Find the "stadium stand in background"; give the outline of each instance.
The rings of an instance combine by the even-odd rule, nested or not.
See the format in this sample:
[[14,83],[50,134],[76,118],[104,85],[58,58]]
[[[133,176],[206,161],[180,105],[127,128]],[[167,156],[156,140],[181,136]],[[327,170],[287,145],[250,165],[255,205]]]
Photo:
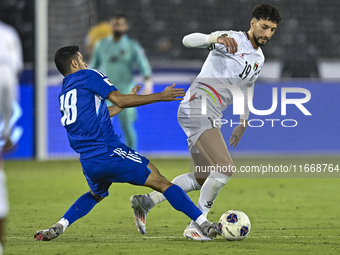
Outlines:
[[[91,27],[99,22],[107,20],[116,12],[123,12],[128,15],[131,27],[131,35],[141,43],[152,62],[164,61],[203,60],[207,54],[203,51],[197,50],[186,50],[182,45],[181,40],[184,35],[194,31],[207,32],[224,29],[243,30],[249,28],[248,19],[242,18],[249,16],[250,10],[259,2],[252,0],[234,0],[227,3],[223,0],[200,0],[190,1],[178,0],[166,1],[146,0],[136,1],[128,0],[124,1],[104,0],[61,0],[57,1],[49,1],[49,60],[51,61],[56,48],[62,45],[73,43],[85,47],[85,37]],[[267,60],[276,60],[282,64],[283,77],[319,77],[317,65],[326,59],[336,60],[340,58],[340,33],[335,28],[340,27],[340,18],[338,14],[340,7],[340,1],[330,1],[326,3],[321,0],[274,0],[268,1],[279,9],[283,18],[276,35],[267,46],[263,49]],[[23,44],[26,62],[32,62],[34,58],[34,0],[2,0],[0,4],[0,14],[6,22],[13,26],[19,31]]]

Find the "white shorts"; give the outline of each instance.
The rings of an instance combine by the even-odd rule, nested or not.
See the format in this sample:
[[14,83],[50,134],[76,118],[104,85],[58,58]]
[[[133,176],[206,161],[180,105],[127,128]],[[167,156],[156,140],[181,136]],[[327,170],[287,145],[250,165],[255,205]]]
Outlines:
[[205,131],[214,128],[221,128],[222,125],[214,123],[214,119],[219,119],[223,116],[222,112],[214,107],[212,103],[207,100],[207,111],[206,115],[202,115],[202,110],[201,112],[202,105],[201,98],[196,98],[189,102],[181,103],[178,110],[178,121],[183,130],[187,136],[188,146],[190,153],[200,153],[195,146],[196,142]]
[[7,192],[6,183],[6,175],[4,171],[0,168],[0,219],[2,219],[6,217],[8,213],[9,209]]

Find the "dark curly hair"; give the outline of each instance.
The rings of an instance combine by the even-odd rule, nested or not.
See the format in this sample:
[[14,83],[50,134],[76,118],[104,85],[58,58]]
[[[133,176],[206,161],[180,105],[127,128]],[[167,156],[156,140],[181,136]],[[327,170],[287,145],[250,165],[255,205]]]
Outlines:
[[281,21],[281,17],[279,12],[274,6],[266,4],[262,4],[255,6],[255,7],[252,12],[252,17],[258,20],[266,20],[271,21],[277,24]]

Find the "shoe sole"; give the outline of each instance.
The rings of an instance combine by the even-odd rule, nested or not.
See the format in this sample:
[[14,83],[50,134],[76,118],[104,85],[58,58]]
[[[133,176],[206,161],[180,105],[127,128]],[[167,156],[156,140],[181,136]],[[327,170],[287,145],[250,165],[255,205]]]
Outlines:
[[187,235],[185,235],[185,237],[191,240],[198,241],[212,241],[215,239],[196,239],[191,236]]
[[34,236],[35,240],[38,241],[49,241],[51,240],[44,239],[44,238],[43,234],[39,233],[36,233]]
[[130,199],[131,205],[132,210],[133,208],[134,214],[135,224],[137,228],[138,232],[144,235],[146,232],[147,231],[143,230],[143,227],[138,224],[138,218],[140,218],[136,215],[135,211],[135,207],[137,207],[134,202],[136,201],[136,204],[138,204],[138,200],[136,199],[134,199],[133,195]]
[[43,241],[43,235],[41,234],[35,234],[34,237],[36,241]]
[[[185,237],[192,240],[197,241],[213,241],[214,239],[208,237],[204,238],[198,239],[192,236],[195,234],[191,233],[183,233],[184,237]],[[196,232],[196,237],[200,237],[201,235]]]

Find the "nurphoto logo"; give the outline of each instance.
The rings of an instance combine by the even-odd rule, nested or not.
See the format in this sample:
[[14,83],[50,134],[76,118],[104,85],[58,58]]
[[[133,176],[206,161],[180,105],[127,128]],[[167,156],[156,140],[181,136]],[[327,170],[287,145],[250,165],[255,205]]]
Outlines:
[[[308,116],[312,115],[306,108],[303,104],[308,102],[311,98],[311,94],[310,91],[304,88],[294,87],[281,87],[281,116],[287,116],[287,105],[291,104],[296,106],[304,115]],[[236,86],[224,84],[214,85],[213,89],[212,87],[204,83],[198,82],[203,85],[204,85],[213,91],[213,92],[218,99],[220,104],[222,105],[221,99],[216,90],[214,88],[224,88],[229,90],[233,96],[233,115],[242,115],[245,111],[244,107],[245,101],[244,103],[245,98],[243,93],[241,89]],[[277,108],[278,104],[278,88],[273,86],[272,91],[272,104],[270,108],[266,110],[261,110],[255,109],[252,102],[253,94],[253,88],[248,88],[247,93],[248,107],[250,112],[256,115],[265,116],[269,115],[275,112]],[[248,122],[248,126],[253,127],[262,127],[265,122],[271,123],[272,128],[275,122],[279,121],[283,127],[293,127],[297,126],[298,122],[294,119],[267,119],[263,120],[259,119],[249,119]],[[201,108],[201,114],[206,116],[207,112],[207,95],[211,96],[216,106],[217,104],[213,94],[206,89],[200,88],[200,89],[208,93],[202,95]],[[229,121],[225,119],[214,119],[213,123],[215,127],[219,125],[230,123],[231,128],[233,124],[241,124],[245,125],[244,123],[234,122],[231,120]],[[297,98],[293,99],[287,98],[287,93],[297,93],[304,94],[305,98]]]

